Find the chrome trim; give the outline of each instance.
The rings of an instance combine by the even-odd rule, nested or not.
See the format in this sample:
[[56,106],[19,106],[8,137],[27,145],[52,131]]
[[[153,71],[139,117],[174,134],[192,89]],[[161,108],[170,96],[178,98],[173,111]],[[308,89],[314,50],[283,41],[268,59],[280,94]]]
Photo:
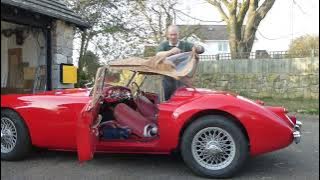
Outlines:
[[301,132],[302,122],[297,120],[295,125],[294,128],[293,137],[296,144],[298,144],[301,140]]
[[301,138],[301,133],[298,131],[294,131],[293,134],[295,143],[298,144],[300,142]]
[[156,125],[154,124],[149,124],[145,126],[143,132],[143,136],[146,137],[151,137],[155,136],[158,130]]
[[296,126],[297,125],[301,127],[302,126],[302,122],[297,120],[296,122]]
[[99,114],[95,121],[94,120],[94,124],[90,127],[93,128],[97,128],[100,124],[103,118],[101,114]]

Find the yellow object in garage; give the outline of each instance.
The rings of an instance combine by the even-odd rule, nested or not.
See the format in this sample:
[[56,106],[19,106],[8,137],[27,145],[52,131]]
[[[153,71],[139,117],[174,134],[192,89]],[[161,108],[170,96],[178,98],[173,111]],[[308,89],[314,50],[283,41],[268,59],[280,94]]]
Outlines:
[[60,82],[66,84],[77,83],[77,67],[76,67],[71,64],[61,64],[61,78],[62,82]]

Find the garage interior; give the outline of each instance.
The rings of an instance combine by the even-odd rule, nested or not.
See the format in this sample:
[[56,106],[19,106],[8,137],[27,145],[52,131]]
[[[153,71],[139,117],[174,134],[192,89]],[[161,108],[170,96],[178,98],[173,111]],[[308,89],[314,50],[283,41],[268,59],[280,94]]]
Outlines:
[[37,91],[44,90],[46,89],[46,77],[47,71],[46,64],[46,38],[43,29],[39,28],[22,25],[4,21],[1,21],[1,94],[16,93],[33,93]]
[[90,25],[68,7],[63,1],[57,0],[1,0],[1,94],[18,94],[34,93],[51,90],[59,89],[74,88],[74,82],[63,82],[62,65],[67,65],[74,68],[73,61],[73,41],[76,29],[77,28],[82,31],[91,27]]

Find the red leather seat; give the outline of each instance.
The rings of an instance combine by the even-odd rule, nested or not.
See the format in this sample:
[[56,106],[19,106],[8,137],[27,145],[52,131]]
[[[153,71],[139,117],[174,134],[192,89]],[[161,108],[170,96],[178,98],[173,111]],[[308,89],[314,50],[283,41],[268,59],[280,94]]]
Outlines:
[[158,120],[157,119],[158,109],[156,105],[151,102],[148,98],[142,95],[139,95],[135,100],[135,102],[137,106],[137,110],[144,116],[148,119],[154,121]]
[[136,135],[140,137],[151,137],[153,136],[152,132],[153,133],[152,129],[157,127],[155,123],[154,123],[150,120],[146,118],[138,112],[133,109],[127,105],[123,103],[120,103],[115,107],[114,112],[115,119],[116,119],[118,124],[123,127],[127,127]]

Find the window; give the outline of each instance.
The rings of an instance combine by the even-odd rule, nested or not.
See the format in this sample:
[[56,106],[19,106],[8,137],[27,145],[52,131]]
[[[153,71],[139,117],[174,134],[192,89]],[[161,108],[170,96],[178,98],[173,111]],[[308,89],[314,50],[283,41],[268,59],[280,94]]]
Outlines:
[[219,42],[218,44],[218,48],[219,52],[228,52],[228,42]]
[[220,41],[218,44],[218,50],[221,51],[222,51],[222,43]]
[[228,44],[229,43],[225,42],[223,44],[223,51],[227,52],[228,50]]

